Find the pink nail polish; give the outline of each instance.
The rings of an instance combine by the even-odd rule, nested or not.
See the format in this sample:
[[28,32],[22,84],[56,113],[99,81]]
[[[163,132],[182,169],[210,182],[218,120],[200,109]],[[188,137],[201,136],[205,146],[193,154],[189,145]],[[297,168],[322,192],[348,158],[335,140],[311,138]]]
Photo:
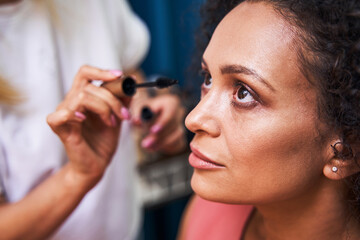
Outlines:
[[152,144],[153,146],[154,140],[153,139],[144,139],[141,144],[142,147],[145,148],[149,148]]
[[125,119],[129,120],[131,117],[129,112],[128,109],[127,109],[124,107],[121,108],[121,113],[124,119]]
[[109,72],[113,74],[114,76],[119,77],[123,74],[123,72],[119,70],[110,70]]
[[158,124],[157,124],[153,126],[152,126],[150,130],[152,133],[156,133],[159,132],[162,128],[162,126]]
[[85,115],[82,113],[78,111],[75,111],[74,115],[80,119],[85,120],[86,119],[86,115]]
[[112,126],[115,127],[117,125],[117,121],[114,115],[112,114],[110,117]]

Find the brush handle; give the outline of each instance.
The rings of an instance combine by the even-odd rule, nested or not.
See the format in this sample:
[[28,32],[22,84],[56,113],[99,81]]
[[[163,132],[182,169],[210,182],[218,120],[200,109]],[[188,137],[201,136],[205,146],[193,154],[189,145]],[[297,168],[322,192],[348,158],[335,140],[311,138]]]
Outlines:
[[123,76],[111,82],[105,82],[100,86],[105,88],[108,90],[114,95],[119,98],[128,97],[132,97],[136,92],[136,83],[134,79],[130,77],[126,76]]

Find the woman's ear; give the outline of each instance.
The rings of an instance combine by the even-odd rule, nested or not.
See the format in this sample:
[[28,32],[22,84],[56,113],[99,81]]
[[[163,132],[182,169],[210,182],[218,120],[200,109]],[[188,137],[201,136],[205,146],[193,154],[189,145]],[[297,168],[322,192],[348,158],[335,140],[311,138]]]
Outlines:
[[350,146],[343,144],[341,140],[338,139],[332,143],[328,148],[327,156],[329,156],[324,166],[323,170],[323,174],[328,178],[332,180],[340,180],[350,176],[359,172],[360,172],[360,167],[355,158],[357,158],[353,154]]

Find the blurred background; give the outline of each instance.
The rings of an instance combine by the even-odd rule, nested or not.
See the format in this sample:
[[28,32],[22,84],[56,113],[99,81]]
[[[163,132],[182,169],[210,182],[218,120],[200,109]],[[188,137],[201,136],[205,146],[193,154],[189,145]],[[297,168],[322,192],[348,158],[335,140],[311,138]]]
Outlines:
[[[147,57],[141,66],[148,78],[158,75],[164,75],[179,80],[180,86],[180,90],[185,91],[192,85],[197,86],[197,84],[190,84],[196,80],[191,78],[188,72],[194,48],[194,33],[197,29],[200,21],[199,11],[200,7],[204,0],[183,0],[179,1],[169,0],[129,0],[133,9],[144,21],[148,26],[151,36],[151,43],[150,50]],[[168,159],[151,162],[139,168],[143,184],[144,206],[144,218],[142,230],[142,239],[149,240],[167,240],[176,239],[177,230],[182,213],[187,202],[192,193],[190,186],[191,168],[188,163],[188,152],[184,154]],[[191,96],[193,102],[197,101],[197,96]],[[195,88],[195,93],[199,90]]]
[[149,53],[142,66],[148,76],[155,74],[161,74],[178,79],[181,86],[184,86],[185,80],[185,72],[189,65],[194,45],[194,32],[196,31],[200,21],[199,12],[200,7],[204,0],[184,0],[180,1],[166,0],[129,0],[134,10],[145,22],[150,30],[151,38],[151,45]]

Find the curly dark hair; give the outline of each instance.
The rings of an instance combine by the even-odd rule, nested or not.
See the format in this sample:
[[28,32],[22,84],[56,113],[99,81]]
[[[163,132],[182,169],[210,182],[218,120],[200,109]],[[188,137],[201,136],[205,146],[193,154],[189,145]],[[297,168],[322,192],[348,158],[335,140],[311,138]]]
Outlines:
[[[298,56],[301,70],[310,82],[315,85],[319,92],[318,105],[319,117],[331,127],[340,136],[341,140],[336,146],[332,146],[337,157],[345,161],[354,160],[359,165],[360,139],[360,0],[245,0],[249,2],[263,2],[271,4],[276,11],[298,30],[297,34],[299,42]],[[201,9],[202,23],[197,38],[197,48],[196,61],[200,64],[200,58],[206,47],[217,25],[225,15],[244,0],[212,0],[208,0]],[[356,174],[347,179],[352,190],[349,198],[356,211],[356,215],[360,217],[360,174]]]

